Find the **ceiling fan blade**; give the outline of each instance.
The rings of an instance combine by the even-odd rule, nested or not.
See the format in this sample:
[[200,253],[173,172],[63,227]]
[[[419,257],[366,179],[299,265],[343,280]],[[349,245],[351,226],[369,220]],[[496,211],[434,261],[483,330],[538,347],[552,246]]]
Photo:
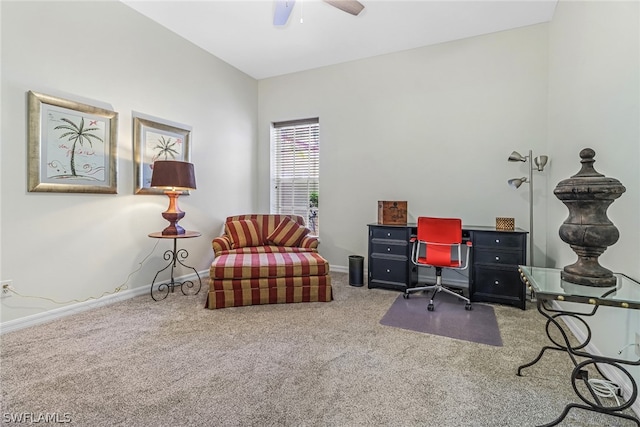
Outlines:
[[288,20],[296,0],[274,0],[275,6],[274,14],[273,25],[278,26],[284,26]]
[[355,0],[322,0],[325,2],[343,11],[356,16],[364,9],[364,5],[362,5],[359,1]]

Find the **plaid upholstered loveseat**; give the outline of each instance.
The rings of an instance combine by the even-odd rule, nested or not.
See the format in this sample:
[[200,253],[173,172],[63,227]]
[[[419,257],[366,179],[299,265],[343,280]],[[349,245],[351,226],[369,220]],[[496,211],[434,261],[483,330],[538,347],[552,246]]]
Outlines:
[[319,241],[315,236],[309,236],[302,217],[294,215],[260,214],[250,214],[228,217],[225,222],[225,230],[223,235],[212,240],[212,245],[215,256],[210,269],[209,290],[206,306],[210,309],[260,304],[306,302],[327,302],[332,300],[331,280],[329,274],[329,264],[317,251]]

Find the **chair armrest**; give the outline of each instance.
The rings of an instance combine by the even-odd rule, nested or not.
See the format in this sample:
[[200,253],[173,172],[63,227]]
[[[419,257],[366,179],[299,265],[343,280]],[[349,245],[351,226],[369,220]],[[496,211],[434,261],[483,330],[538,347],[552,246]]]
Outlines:
[[232,246],[231,241],[227,235],[222,235],[224,236],[220,236],[213,239],[212,244],[213,250],[216,256],[220,255],[221,252],[227,250],[231,250]]
[[318,245],[319,245],[319,241],[318,237],[314,236],[308,236],[308,235],[304,237],[303,238],[299,244],[299,247],[304,248],[313,249],[317,249]]
[[469,240],[465,242],[467,247],[465,265],[464,263],[464,267],[459,270],[465,270],[469,267],[469,263],[471,250],[472,246],[473,248],[472,241]]

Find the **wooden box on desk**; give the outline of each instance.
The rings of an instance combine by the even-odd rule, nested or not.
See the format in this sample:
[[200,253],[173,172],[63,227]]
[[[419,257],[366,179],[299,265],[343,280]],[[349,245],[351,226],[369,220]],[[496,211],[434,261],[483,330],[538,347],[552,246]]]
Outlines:
[[403,225],[407,223],[407,201],[378,201],[378,224],[397,225]]

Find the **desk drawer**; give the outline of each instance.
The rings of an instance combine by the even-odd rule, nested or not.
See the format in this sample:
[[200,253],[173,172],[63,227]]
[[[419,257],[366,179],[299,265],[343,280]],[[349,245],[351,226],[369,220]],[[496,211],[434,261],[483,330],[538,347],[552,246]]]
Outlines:
[[397,255],[402,256],[406,259],[408,259],[407,252],[408,247],[406,242],[394,241],[387,241],[387,242],[375,239],[373,239],[371,245],[371,250],[372,254],[378,254]]
[[473,241],[473,247],[489,247],[497,249],[505,249],[509,248],[518,249],[522,247],[523,243],[523,236],[520,234],[514,234],[494,232],[474,232]]
[[384,239],[399,240],[407,242],[409,240],[407,228],[403,227],[371,227],[372,239]]
[[401,285],[406,285],[407,281],[407,262],[406,257],[397,257],[389,258],[372,255],[369,266],[372,276],[378,281],[403,284]]
[[520,279],[520,275],[517,269],[513,267],[476,266],[475,271],[474,293],[485,296],[489,295],[499,298],[520,300],[524,293],[524,285]]
[[523,255],[521,251],[502,251],[490,249],[476,249],[474,252],[474,264],[502,264],[517,265],[523,263]]

